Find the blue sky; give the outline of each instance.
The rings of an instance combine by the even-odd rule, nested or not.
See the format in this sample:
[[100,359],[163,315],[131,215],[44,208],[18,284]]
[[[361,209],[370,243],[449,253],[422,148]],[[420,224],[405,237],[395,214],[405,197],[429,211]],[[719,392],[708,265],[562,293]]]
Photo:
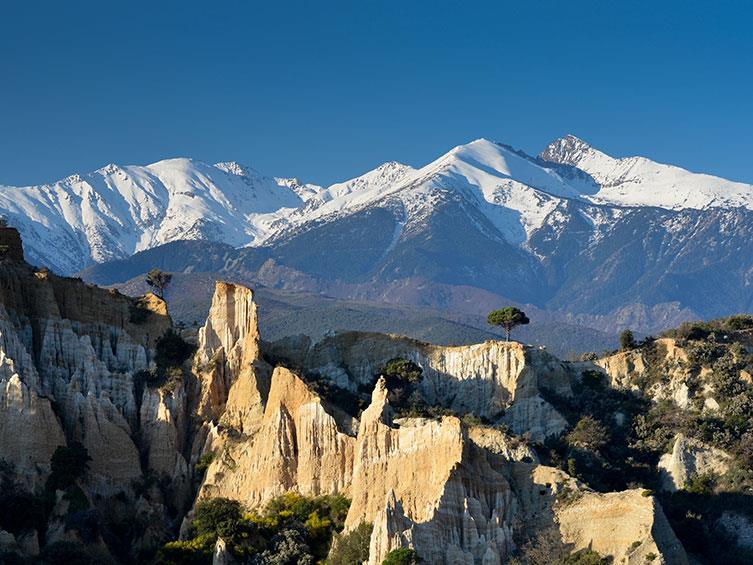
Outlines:
[[143,164],[174,156],[188,156],[207,161],[237,160],[265,172],[325,184],[355,176],[389,159],[421,166],[453,146],[484,136],[536,153],[554,138],[571,132],[616,157],[635,154],[753,183],[753,32],[753,4],[746,2],[464,1],[223,2],[153,1],[112,2],[5,0],[0,5],[0,184],[37,184],[112,163]]

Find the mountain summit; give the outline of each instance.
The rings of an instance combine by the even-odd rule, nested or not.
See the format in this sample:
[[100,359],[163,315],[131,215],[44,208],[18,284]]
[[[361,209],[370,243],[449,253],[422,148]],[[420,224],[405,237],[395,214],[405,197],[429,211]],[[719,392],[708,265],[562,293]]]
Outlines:
[[683,209],[730,208],[743,207],[753,210],[753,186],[701,173],[694,173],[679,167],[655,162],[643,157],[614,158],[592,147],[584,141],[571,134],[550,143],[540,155],[541,160],[575,167],[591,176],[600,187],[599,191],[591,197],[592,202],[613,204],[624,206],[652,206],[676,210]]
[[[235,162],[212,165],[189,159],[172,159],[145,166],[108,166],[87,175],[75,175],[47,186],[0,187],[0,210],[25,238],[29,260],[69,274],[98,263],[119,259],[172,242],[194,240],[228,244],[238,251],[222,260],[273,286],[322,292],[347,298],[385,299],[444,308],[457,303],[459,295],[481,306],[505,300],[560,312],[576,321],[612,331],[615,320],[649,332],[694,317],[712,317],[751,309],[753,301],[747,274],[753,267],[750,227],[753,223],[753,187],[638,157],[614,158],[572,135],[553,141],[538,157],[483,138],[456,147],[420,169],[390,161],[354,179],[324,187],[284,177],[270,177]],[[197,261],[179,267],[196,273],[216,268]],[[202,257],[194,250],[185,257]]]

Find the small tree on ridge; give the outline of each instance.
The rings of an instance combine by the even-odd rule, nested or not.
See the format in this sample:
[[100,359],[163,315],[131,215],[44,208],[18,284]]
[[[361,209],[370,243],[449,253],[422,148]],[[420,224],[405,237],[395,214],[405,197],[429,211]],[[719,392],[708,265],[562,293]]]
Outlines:
[[506,335],[506,339],[509,343],[511,333],[514,328],[521,325],[527,325],[530,321],[524,312],[517,308],[513,307],[506,307],[501,309],[492,311],[488,314],[487,321],[490,325],[504,328]]
[[172,278],[172,274],[162,271],[159,269],[154,268],[147,273],[145,281],[150,287],[154,289],[158,297],[164,300],[164,292],[166,288],[170,283]]

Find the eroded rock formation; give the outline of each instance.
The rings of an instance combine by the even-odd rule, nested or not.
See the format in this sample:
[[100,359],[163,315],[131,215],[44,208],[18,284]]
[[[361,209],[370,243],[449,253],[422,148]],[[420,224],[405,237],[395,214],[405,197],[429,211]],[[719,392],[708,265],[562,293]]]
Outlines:
[[339,387],[352,390],[365,386],[371,387],[380,369],[391,359],[404,358],[417,363],[424,371],[419,390],[428,404],[445,406],[459,414],[471,413],[490,420],[505,420],[517,434],[527,433],[538,440],[562,431],[566,423],[553,407],[541,397],[540,388],[546,388],[560,395],[570,395],[570,380],[574,375],[570,367],[540,348],[527,347],[515,342],[490,341],[476,345],[452,347],[434,345],[399,336],[358,332],[337,333],[313,345],[305,340],[288,340],[270,346],[271,353],[289,360],[305,372],[317,375]]
[[[155,385],[155,344],[172,326],[163,301],[154,296],[135,299],[56,276],[23,263],[17,253],[0,260],[0,451],[30,486],[38,488],[49,474],[50,458],[58,446],[81,441],[91,458],[87,480],[77,503],[87,505],[101,498],[112,501],[113,514],[126,508],[151,526],[133,540],[133,551],[152,549],[165,539],[171,523],[185,515],[199,478],[192,468],[202,456],[214,455],[198,488],[197,499],[218,496],[237,499],[253,510],[288,490],[311,496],[341,492],[352,499],[345,530],[372,522],[369,563],[380,564],[389,551],[401,547],[413,547],[426,562],[492,565],[505,562],[524,539],[551,528],[572,548],[592,548],[619,561],[636,562],[655,552],[667,563],[686,563],[685,555],[654,498],[636,490],[598,495],[559,469],[542,465],[530,443],[561,433],[568,424],[542,393],[571,397],[573,380],[583,368],[559,361],[542,349],[494,341],[466,347],[440,347],[396,336],[356,333],[337,334],[315,345],[302,338],[272,345],[262,352],[252,291],[236,284],[218,283],[206,323],[199,333],[195,357]],[[424,371],[416,388],[426,403],[454,416],[396,418],[380,368],[395,357],[411,360]],[[78,540],[65,521],[72,499],[58,490],[45,541]],[[601,364],[617,384],[630,381],[640,362],[626,358]],[[33,553],[39,550],[40,533],[12,535],[0,532],[0,544]],[[371,390],[371,401],[363,412],[321,384],[351,392]],[[215,559],[231,559],[228,550],[218,541]],[[94,544],[109,558],[106,543],[96,535]],[[479,418],[505,426],[481,425]]]

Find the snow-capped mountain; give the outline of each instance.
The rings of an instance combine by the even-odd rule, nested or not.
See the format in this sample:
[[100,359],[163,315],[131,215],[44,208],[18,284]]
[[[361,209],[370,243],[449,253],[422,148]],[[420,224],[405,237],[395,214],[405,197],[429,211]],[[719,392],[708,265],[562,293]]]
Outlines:
[[446,306],[472,289],[599,324],[598,319],[618,319],[652,331],[659,323],[674,324],[690,316],[711,316],[753,308],[753,186],[693,172],[641,158],[613,159],[571,135],[553,142],[538,156],[530,156],[509,146],[481,139],[456,147],[420,169],[390,161],[361,176],[326,188],[285,177],[268,177],[236,163],[209,164],[178,158],[142,167],[110,167],[43,186],[0,189],[0,212],[22,231],[30,260],[66,273],[180,240],[197,240],[230,244],[229,252],[212,248],[212,262],[203,261],[201,251],[192,247],[186,261],[168,264],[196,272],[208,269],[242,270],[271,285],[321,291],[352,298],[371,298]]
[[652,206],[676,210],[685,209],[729,208],[742,207],[753,210],[753,186],[705,174],[694,173],[675,166],[658,163],[642,157],[614,158],[596,149],[574,136],[568,135],[551,143],[540,155],[543,160],[575,167],[589,174],[599,186],[598,191],[587,197],[590,201],[625,206]]
[[0,212],[22,232],[30,260],[64,273],[73,273],[92,263],[127,257],[135,252],[180,239],[203,239],[226,242],[235,246],[242,246],[267,236],[275,215],[300,207],[319,187],[301,184],[294,179],[273,179],[236,163],[220,163],[214,166],[188,159],[171,159],[144,166],[119,166],[112,164],[85,175],[74,175],[49,185],[18,187],[0,186]]

